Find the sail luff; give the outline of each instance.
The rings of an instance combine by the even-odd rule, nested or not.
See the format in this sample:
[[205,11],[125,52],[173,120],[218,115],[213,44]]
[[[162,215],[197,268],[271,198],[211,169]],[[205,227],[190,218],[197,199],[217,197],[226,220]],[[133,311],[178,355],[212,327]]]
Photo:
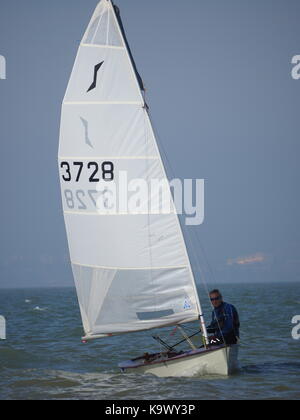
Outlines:
[[145,91],[145,89],[143,81],[137,69],[131,50],[126,36],[124,27],[122,21],[119,8],[115,5],[114,4],[112,0],[107,0],[111,3],[114,15],[118,25],[119,31],[123,40],[123,42],[126,48],[135,76],[137,80],[138,85],[141,91]]
[[118,17],[117,17],[115,9],[115,5],[113,4],[112,0],[107,0],[110,4],[113,15],[119,34],[121,38],[126,51],[128,60],[136,83],[137,88],[140,93],[140,95],[142,103],[144,103],[144,99],[141,91],[141,87],[138,78],[137,74],[138,74],[135,64],[126,39],[124,33],[121,29]]

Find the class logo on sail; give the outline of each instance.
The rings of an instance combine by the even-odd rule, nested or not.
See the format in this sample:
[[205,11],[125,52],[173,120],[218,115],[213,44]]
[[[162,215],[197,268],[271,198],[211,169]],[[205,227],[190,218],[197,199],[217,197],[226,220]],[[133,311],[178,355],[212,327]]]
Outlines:
[[183,307],[184,310],[188,310],[191,309],[192,306],[191,305],[190,299],[187,297],[186,296]]
[[93,81],[92,83],[87,91],[88,94],[90,91],[95,89],[97,85],[97,81],[98,73],[100,69],[104,63],[104,61],[102,61],[102,62],[96,65],[95,64],[94,71]]
[[94,147],[89,137],[89,125],[87,120],[86,120],[82,117],[80,117],[80,119],[83,125],[84,130],[85,144],[92,148]]

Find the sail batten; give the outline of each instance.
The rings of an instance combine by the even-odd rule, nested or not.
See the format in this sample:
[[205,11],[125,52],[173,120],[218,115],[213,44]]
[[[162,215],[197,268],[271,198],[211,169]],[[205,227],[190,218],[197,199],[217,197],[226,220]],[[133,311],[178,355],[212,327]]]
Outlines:
[[[121,210],[111,211],[106,196],[113,184],[118,187],[122,180],[121,174],[126,173],[129,182],[138,179],[150,183],[151,179],[168,180],[142,93],[143,85],[130,51],[118,10],[110,0],[102,0],[97,7],[80,45],[62,107],[59,155],[59,166],[64,216],[73,271],[85,333],[89,339],[105,336],[158,328],[197,320],[202,312],[190,263],[180,225],[169,188],[166,200],[171,202],[169,210],[163,213],[150,211],[150,196],[147,200],[145,209],[130,213]],[[106,189],[105,193],[97,187],[101,181],[105,181]],[[107,211],[99,210],[98,204],[101,198]]]

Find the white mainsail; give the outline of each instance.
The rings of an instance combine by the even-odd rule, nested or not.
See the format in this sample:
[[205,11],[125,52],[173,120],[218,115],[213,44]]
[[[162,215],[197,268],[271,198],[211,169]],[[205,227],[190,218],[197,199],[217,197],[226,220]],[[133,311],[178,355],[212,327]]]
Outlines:
[[110,0],[102,0],[97,7],[81,43],[63,103],[60,135],[59,162],[63,207],[72,266],[85,333],[87,339],[166,326],[198,320],[202,313],[192,271],[178,218],[173,203],[168,214],[152,214],[148,211],[137,214],[100,212],[96,205],[100,193],[96,184],[103,179],[109,184],[113,180],[118,184],[121,171],[126,172],[129,180],[140,178],[145,180],[166,178],[165,172],[141,90],[142,83],[137,74],[116,8]]

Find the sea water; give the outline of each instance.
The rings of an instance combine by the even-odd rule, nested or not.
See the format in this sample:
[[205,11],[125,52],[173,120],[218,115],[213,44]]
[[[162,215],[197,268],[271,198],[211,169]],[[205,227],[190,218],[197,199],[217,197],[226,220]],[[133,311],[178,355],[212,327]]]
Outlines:
[[[156,352],[161,350],[160,345],[152,338],[153,332],[144,332],[103,339],[87,344],[81,344],[82,328],[75,290],[71,288],[8,290],[0,290],[0,315],[4,316],[6,321],[6,340],[0,340],[0,399],[81,399],[110,400],[215,399],[300,399],[300,340],[293,338],[292,331],[295,326],[292,322],[293,317],[300,314],[300,282],[274,284],[225,284],[221,287],[225,301],[234,304],[239,311],[241,323],[240,370],[231,377],[158,378],[152,376],[120,373],[117,366],[119,362],[138,356],[146,351]],[[181,339],[180,333],[173,328],[154,331],[171,345]],[[199,292],[207,322],[210,320],[211,311],[206,292],[199,286]],[[198,323],[186,325],[187,332],[197,331]]]

